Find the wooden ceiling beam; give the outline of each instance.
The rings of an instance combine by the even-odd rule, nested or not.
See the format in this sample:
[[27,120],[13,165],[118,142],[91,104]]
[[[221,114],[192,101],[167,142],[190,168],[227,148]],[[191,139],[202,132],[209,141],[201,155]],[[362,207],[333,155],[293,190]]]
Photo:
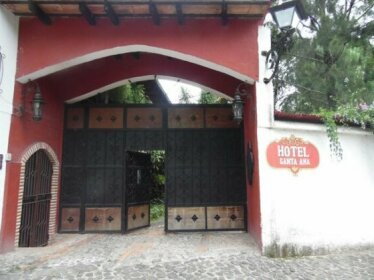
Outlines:
[[51,19],[37,4],[32,1],[29,1],[28,6],[30,11],[42,22],[46,25],[51,25],[52,23]]
[[179,25],[183,25],[184,23],[184,15],[182,9],[182,5],[181,3],[177,3],[176,6],[177,20]]
[[96,20],[95,15],[93,15],[89,8],[87,6],[84,2],[80,2],[79,5],[79,9],[82,14],[87,21],[90,25],[96,25]]
[[149,10],[152,17],[153,21],[155,25],[160,25],[161,19],[160,21],[160,16],[157,9],[156,4],[154,2],[150,2],[149,5]]
[[228,11],[227,4],[224,0],[222,2],[221,15],[222,23],[223,25],[227,25],[228,23],[228,16],[227,9]]
[[110,19],[114,26],[115,25],[119,25],[119,19],[117,15],[111,5],[107,0],[105,0],[104,3],[104,9],[107,15]]

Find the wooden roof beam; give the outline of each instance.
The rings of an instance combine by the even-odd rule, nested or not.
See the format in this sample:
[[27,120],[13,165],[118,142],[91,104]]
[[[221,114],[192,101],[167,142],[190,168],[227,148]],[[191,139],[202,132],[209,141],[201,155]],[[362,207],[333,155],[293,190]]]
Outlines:
[[92,13],[84,2],[80,2],[79,5],[79,9],[82,14],[87,21],[90,25],[96,25],[96,20],[95,15],[92,14]]
[[110,19],[114,26],[115,25],[119,25],[119,19],[117,15],[111,5],[107,0],[105,0],[104,3],[104,9],[107,15]]
[[176,7],[177,19],[179,25],[183,25],[184,23],[184,15],[182,9],[182,4],[180,3],[176,3]]
[[154,24],[156,25],[160,25],[161,19],[160,21],[160,16],[157,9],[156,4],[152,2],[150,2],[149,5],[149,10],[151,15],[153,19]]
[[221,13],[222,24],[225,25],[229,24],[228,23],[227,3],[223,0],[222,2]]
[[46,25],[51,25],[52,23],[51,19],[37,4],[30,0],[28,6],[30,11],[42,22]]

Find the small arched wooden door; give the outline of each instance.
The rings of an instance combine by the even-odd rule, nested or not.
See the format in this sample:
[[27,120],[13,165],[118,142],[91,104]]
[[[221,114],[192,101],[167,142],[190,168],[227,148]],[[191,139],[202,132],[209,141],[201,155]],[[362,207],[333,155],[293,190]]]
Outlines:
[[19,247],[35,247],[47,245],[48,241],[49,218],[51,194],[52,164],[48,156],[44,150],[39,150],[30,157],[26,163],[24,183],[24,187],[22,205],[22,212],[19,236]]

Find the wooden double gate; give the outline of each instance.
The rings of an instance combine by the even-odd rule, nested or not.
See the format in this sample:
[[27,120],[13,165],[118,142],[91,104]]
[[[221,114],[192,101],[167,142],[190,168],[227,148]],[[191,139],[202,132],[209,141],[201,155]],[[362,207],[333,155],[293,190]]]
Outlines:
[[124,232],[149,225],[149,188],[150,184],[149,159],[135,151],[165,150],[166,155],[165,171],[166,175],[166,206],[165,231],[217,230],[246,230],[246,195],[242,128],[233,121],[231,106],[225,105],[192,105],[160,107],[145,105],[134,106],[99,107],[87,106],[83,107],[71,106],[66,107],[63,155],[62,187],[60,206],[60,232]]

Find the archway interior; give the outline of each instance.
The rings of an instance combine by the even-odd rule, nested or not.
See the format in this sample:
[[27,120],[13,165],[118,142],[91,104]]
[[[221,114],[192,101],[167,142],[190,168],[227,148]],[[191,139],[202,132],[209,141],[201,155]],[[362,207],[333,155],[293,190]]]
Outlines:
[[[166,197],[165,202],[165,231],[243,230],[247,229],[246,208],[246,190],[243,152],[244,146],[243,128],[234,121],[230,104],[185,104],[176,106],[167,102],[155,104],[101,103],[90,103],[92,97],[66,106],[66,112],[64,128],[63,171],[61,195],[60,232],[126,232],[149,224],[149,206],[145,191],[138,192],[128,175],[128,153],[132,151],[165,150]],[[120,57],[108,57],[53,75],[54,86],[63,83],[70,86],[68,91],[55,91],[67,100],[73,99],[125,79],[156,75],[173,76],[203,84],[219,92],[232,94],[239,81],[229,76],[195,65],[167,57],[146,53],[135,54],[125,54]],[[133,178],[139,178],[136,172]],[[145,168],[139,166],[140,172]]]
[[170,79],[198,86],[205,90],[226,98],[232,98],[236,88],[242,81],[231,76],[208,68],[203,66],[165,56],[151,53],[136,52],[102,58],[78,65],[49,75],[38,80],[39,83],[47,87],[46,92],[50,92],[61,99],[68,103],[74,103],[112,89],[127,83],[132,83],[149,80]]
[[232,98],[217,91],[192,82],[173,77],[157,76],[144,76],[126,80],[124,84],[117,86],[119,82],[109,85],[78,97],[67,101],[68,104],[111,104],[149,104],[160,105],[183,104],[226,104],[231,103]]

